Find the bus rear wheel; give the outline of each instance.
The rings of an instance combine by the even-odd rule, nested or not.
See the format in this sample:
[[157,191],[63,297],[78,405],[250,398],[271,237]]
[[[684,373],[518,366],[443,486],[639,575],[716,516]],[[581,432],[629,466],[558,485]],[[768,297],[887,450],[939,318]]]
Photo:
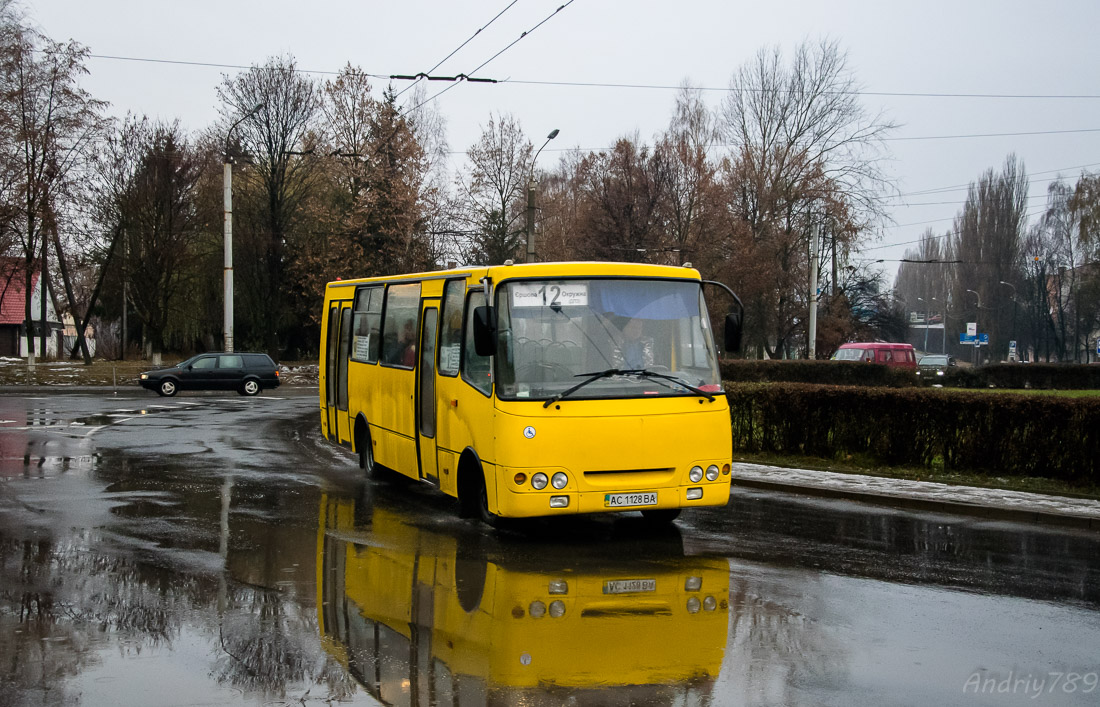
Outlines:
[[653,524],[669,524],[676,520],[679,516],[682,509],[678,508],[672,509],[656,509],[642,510],[641,512],[644,519]]

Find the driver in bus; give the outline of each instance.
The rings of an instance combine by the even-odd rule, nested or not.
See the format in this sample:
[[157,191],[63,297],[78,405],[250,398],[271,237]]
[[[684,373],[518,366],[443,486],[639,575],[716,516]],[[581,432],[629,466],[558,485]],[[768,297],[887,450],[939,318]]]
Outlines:
[[621,341],[612,354],[615,367],[626,370],[639,370],[651,367],[654,362],[654,343],[651,338],[642,336],[643,330],[642,319],[629,319],[621,330]]

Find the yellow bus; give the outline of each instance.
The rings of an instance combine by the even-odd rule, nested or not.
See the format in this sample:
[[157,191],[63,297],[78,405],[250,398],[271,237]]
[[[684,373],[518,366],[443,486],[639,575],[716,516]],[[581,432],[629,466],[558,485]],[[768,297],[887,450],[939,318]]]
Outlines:
[[723,558],[685,556],[677,529],[670,527],[659,537],[611,537],[579,546],[575,543],[540,544],[533,558],[530,542],[487,539],[470,528],[426,528],[393,506],[375,504],[356,521],[357,501],[322,498],[317,561],[318,623],[323,646],[370,695],[386,705],[508,705],[709,704],[725,655],[730,617],[728,562]]
[[721,386],[717,351],[704,297],[704,285],[716,285],[730,294],[733,304],[725,320],[725,348],[739,348],[743,306],[727,286],[706,281],[692,268],[622,263],[508,263],[496,266],[331,282],[326,287],[321,345],[320,406],[322,432],[329,440],[353,449],[369,475],[379,466],[431,484],[458,500],[461,514],[493,524],[500,518],[634,511],[656,522],[671,522],[684,507],[723,505],[728,501],[732,447],[728,405]]

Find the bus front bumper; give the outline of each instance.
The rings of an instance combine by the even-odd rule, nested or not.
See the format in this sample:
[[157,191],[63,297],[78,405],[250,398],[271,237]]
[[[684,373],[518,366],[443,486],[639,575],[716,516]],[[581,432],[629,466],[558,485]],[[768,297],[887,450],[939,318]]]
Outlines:
[[729,475],[716,482],[705,482],[683,486],[610,492],[598,490],[592,491],[579,491],[567,489],[560,491],[545,490],[537,492],[508,490],[498,495],[498,515],[505,517],[528,517],[596,513],[620,512],[727,505],[730,493]]

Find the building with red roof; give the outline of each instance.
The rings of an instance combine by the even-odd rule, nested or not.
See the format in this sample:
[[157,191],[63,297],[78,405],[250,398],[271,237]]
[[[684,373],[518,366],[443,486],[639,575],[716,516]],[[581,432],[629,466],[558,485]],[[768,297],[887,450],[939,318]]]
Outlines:
[[[26,300],[26,260],[21,257],[0,257],[0,356],[27,357],[29,349],[26,338],[25,314]],[[41,270],[35,270],[32,274],[31,309],[33,333],[36,338],[36,356],[42,356],[38,343],[43,324],[41,320],[41,300],[43,293]],[[63,329],[47,286],[46,297],[47,357],[57,357],[58,332]]]

